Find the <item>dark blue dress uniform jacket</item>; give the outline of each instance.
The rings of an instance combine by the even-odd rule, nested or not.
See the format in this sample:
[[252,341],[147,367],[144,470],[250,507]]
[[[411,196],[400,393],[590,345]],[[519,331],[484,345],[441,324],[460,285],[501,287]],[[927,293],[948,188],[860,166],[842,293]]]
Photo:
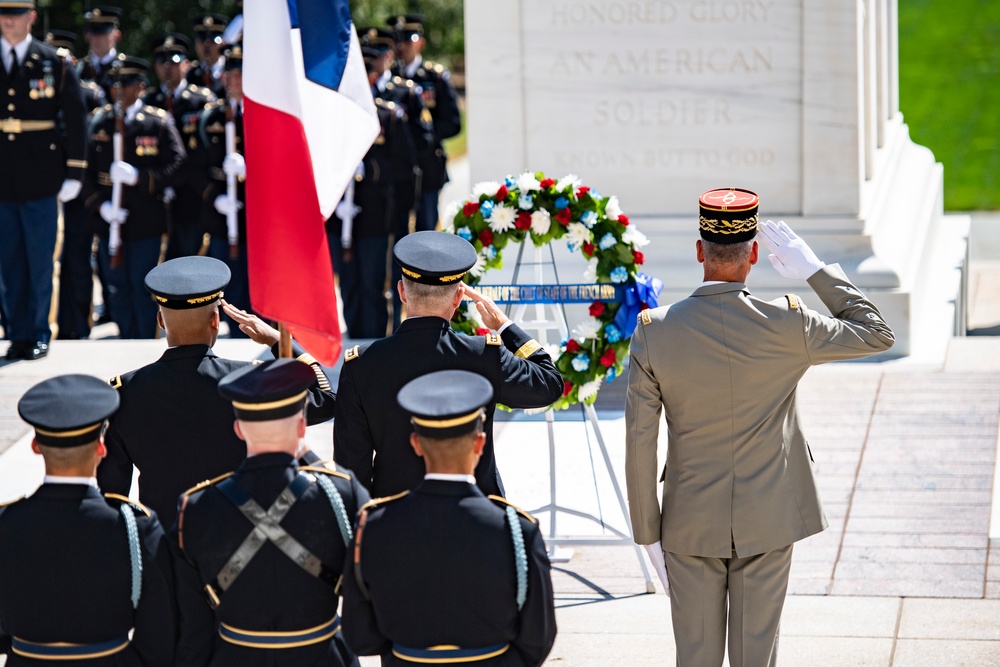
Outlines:
[[131,507],[136,519],[142,554],[142,591],[138,609],[134,611],[131,600],[132,574],[125,522],[117,501],[104,498],[96,488],[81,484],[44,484],[30,497],[0,509],[0,618],[0,653],[10,650],[11,636],[30,642],[94,644],[126,636],[131,628],[136,629],[131,644],[121,652],[100,659],[41,661],[9,653],[6,667],[49,665],[84,665],[88,667],[133,666],[167,666],[173,664],[176,625],[172,568],[167,538],[158,521]]
[[[111,380],[119,390],[122,405],[111,419],[105,437],[108,454],[97,469],[98,482],[104,491],[126,495],[131,487],[133,463],[141,471],[139,491],[142,502],[157,511],[163,523],[168,525],[174,522],[178,495],[200,482],[235,470],[246,457],[246,445],[233,431],[234,414],[231,402],[218,393],[218,382],[229,373],[251,363],[220,358],[207,345],[189,345],[167,349],[158,361]],[[333,414],[335,396],[327,383],[322,388],[318,382],[310,391],[307,418],[311,424],[329,420]]]
[[345,567],[343,622],[345,641],[360,655],[383,655],[382,667],[409,667],[414,665],[391,654],[393,642],[415,650],[446,644],[468,649],[510,643],[506,652],[494,658],[467,663],[479,667],[516,667],[541,665],[553,645],[556,629],[549,560],[537,524],[525,514],[518,514],[528,562],[527,598],[520,613],[516,604],[517,579],[511,532],[504,510],[470,483],[427,479],[410,494],[367,510],[367,516],[358,536],[361,577],[372,598],[366,600],[356,580],[353,561]]
[[[413,488],[422,481],[425,470],[423,460],[414,453],[408,441],[412,430],[409,416],[396,403],[397,393],[407,382],[430,372],[453,369],[472,371],[486,377],[493,386],[495,401],[512,408],[545,407],[561,396],[563,385],[561,376],[547,353],[514,323],[506,329],[496,344],[488,344],[488,336],[471,336],[454,332],[447,321],[438,317],[419,317],[406,319],[390,337],[374,341],[355,358],[345,361],[341,370],[334,426],[334,460],[355,472],[358,479],[376,497],[392,495]],[[492,426],[496,403],[486,406],[486,446],[475,472],[478,486],[487,494],[503,495],[503,487],[494,456]],[[351,357],[353,350],[348,349],[344,359]]]
[[[217,632],[218,622],[245,631],[270,632],[297,631],[322,625],[337,615],[339,598],[332,584],[324,583],[295,564],[271,542],[266,542],[226,592],[216,591],[222,604],[212,613],[202,586],[215,582],[217,575],[253,529],[249,520],[213,484],[187,494],[181,517],[170,533],[178,554],[175,560],[181,623],[177,666],[208,665],[250,667],[258,665],[300,667],[353,665],[356,660],[337,633],[332,640],[297,648],[263,649],[235,645],[222,639]],[[347,550],[329,499],[314,481],[279,524],[317,558],[340,574]],[[290,454],[272,453],[249,457],[230,478],[266,511],[300,470]],[[326,475],[341,495],[350,522],[369,496],[346,470],[340,475]]]
[[[34,39],[29,45],[16,80],[11,82],[5,66],[0,66],[0,118],[5,119],[4,131],[0,136],[0,201],[30,201],[55,196],[66,178],[83,180],[86,155],[86,123],[87,111],[76,72],[55,49]],[[27,131],[16,131],[17,120],[24,122],[53,122],[53,128]]]
[[[197,141],[189,154],[190,160],[188,178],[199,199],[201,207],[200,214],[201,222],[205,230],[214,237],[227,238],[228,234],[226,217],[215,210],[214,205],[216,197],[227,193],[227,178],[222,168],[226,155],[226,109],[230,100],[221,99],[202,111],[198,121]],[[242,113],[236,113],[233,119],[236,135],[236,150],[242,155],[244,151]],[[240,245],[246,245],[245,205],[238,210],[238,222]],[[237,199],[246,204],[245,181],[237,180]]]

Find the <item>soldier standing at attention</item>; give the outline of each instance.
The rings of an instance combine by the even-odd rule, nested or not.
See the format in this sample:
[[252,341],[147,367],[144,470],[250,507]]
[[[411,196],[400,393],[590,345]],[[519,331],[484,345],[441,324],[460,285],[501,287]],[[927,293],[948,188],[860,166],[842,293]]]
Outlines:
[[[157,321],[165,331],[167,348],[156,362],[110,380],[121,396],[121,407],[110,421],[106,435],[108,455],[98,470],[98,480],[103,490],[127,495],[132,483],[133,465],[140,470],[139,495],[168,524],[174,521],[178,496],[189,487],[237,468],[246,456],[245,444],[233,431],[232,405],[217,393],[218,380],[235,370],[248,366],[250,362],[220,358],[211,350],[218,337],[220,303],[244,328],[254,341],[271,346],[277,357],[278,330],[221,300],[231,274],[225,264],[212,258],[195,256],[169,260],[146,275],[145,284],[158,308]],[[296,356],[313,374],[307,416],[311,425],[332,418],[335,396],[321,367],[309,355],[297,349]],[[309,451],[303,458],[313,463],[318,459]]]
[[58,229],[58,201],[68,202],[79,196],[85,166],[86,112],[76,72],[55,49],[33,39],[29,32],[36,19],[33,0],[0,0],[0,101],[4,116],[0,123],[0,273],[0,298],[6,318],[6,336],[12,341],[5,354],[8,360],[31,360],[47,356],[51,333],[48,319],[52,296],[53,257]]
[[[189,155],[197,149],[199,120],[203,111],[215,102],[215,96],[211,90],[188,82],[184,77],[191,67],[188,58],[190,43],[186,35],[171,32],[153,43],[154,67],[159,83],[159,87],[147,89],[142,99],[144,104],[166,110],[172,116],[186,150]],[[202,246],[201,201],[189,175],[191,169],[183,169],[176,184],[166,189],[164,201],[169,207],[169,234],[166,259],[198,254]]]
[[[121,81],[121,104],[124,117],[124,148],[122,161],[113,161],[113,138],[116,131],[116,105],[107,105],[94,116],[89,129],[89,156],[83,195],[92,225],[99,237],[98,260],[109,288],[112,314],[121,338],[154,338],[157,332],[155,303],[150,300],[143,285],[144,276],[159,263],[162,238],[167,230],[167,216],[163,198],[166,189],[178,182],[186,154],[172,117],[165,110],[144,104],[140,98],[149,64],[145,60],[121,54],[118,58]],[[120,266],[112,265],[109,244],[110,225],[118,219],[122,238]],[[122,183],[123,189],[121,207],[116,211],[111,200],[114,182]],[[117,100],[117,85],[112,91],[112,99]]]
[[493,387],[488,379],[464,370],[431,372],[408,383],[398,392],[398,403],[413,422],[408,445],[426,462],[426,474],[415,489],[365,504],[358,521],[352,559],[344,571],[344,637],[360,655],[381,655],[383,667],[405,666],[420,663],[481,665],[485,667],[537,667],[543,663],[555,640],[556,626],[549,560],[536,520],[497,495],[486,496],[477,486],[473,473],[486,445],[485,407],[493,402]]
[[20,416],[36,429],[31,449],[45,459],[44,483],[29,497],[0,507],[0,651],[7,656],[7,667],[20,667],[42,663],[114,666],[172,666],[175,643],[175,608],[171,561],[167,538],[154,514],[126,497],[100,494],[93,473],[106,450],[100,433],[107,417],[119,406],[118,394],[104,382],[87,375],[67,375],[50,378],[31,388],[17,404]]
[[388,20],[388,24],[395,31],[396,47],[396,74],[415,83],[419,88],[421,97],[432,118],[433,140],[420,155],[421,182],[420,195],[416,202],[416,230],[433,230],[438,226],[440,190],[449,179],[446,168],[447,158],[442,142],[446,139],[457,135],[461,130],[461,118],[456,90],[452,84],[450,72],[440,64],[424,60],[422,54],[426,44],[424,33],[424,17],[419,14],[406,14]]
[[297,667],[304,665],[342,667],[359,663],[340,637],[339,598],[341,574],[351,540],[353,519],[369,496],[347,471],[333,465],[299,468],[295,455],[305,434],[307,394],[316,379],[310,367],[292,359],[280,359],[237,370],[220,381],[217,391],[233,404],[236,433],[246,442],[247,458],[234,472],[196,486],[183,494],[172,536],[180,556],[175,560],[181,623],[177,665]]
[[208,88],[220,99],[225,96],[226,91],[222,75],[225,64],[224,50],[226,45],[221,38],[229,22],[229,18],[220,14],[203,14],[192,19],[192,25],[195,38],[195,45],[199,59],[186,74],[187,81],[197,86]]
[[[406,444],[411,432],[410,417],[392,399],[408,381],[437,370],[459,369],[477,372],[491,381],[495,401],[514,408],[545,407],[557,399],[563,390],[562,377],[547,352],[497,308],[494,303],[463,283],[461,278],[476,262],[476,250],[461,237],[442,232],[424,231],[406,236],[394,246],[394,257],[405,276],[396,287],[409,310],[407,318],[391,336],[346,350],[340,380],[334,426],[334,459],[355,472],[356,478],[378,498],[414,488],[424,476],[424,461]],[[477,484],[484,493],[503,495],[503,487],[494,457],[492,427],[495,403],[490,400],[485,413],[486,446],[475,470]],[[485,327],[498,331],[481,337],[453,332],[449,321],[463,299],[474,299]]]
[[78,63],[78,75],[81,80],[96,82],[103,90],[107,99],[111,99],[111,90],[114,85],[112,66],[118,55],[116,46],[122,37],[118,22],[123,14],[122,8],[102,5],[93,7],[84,12],[85,36],[90,52]]

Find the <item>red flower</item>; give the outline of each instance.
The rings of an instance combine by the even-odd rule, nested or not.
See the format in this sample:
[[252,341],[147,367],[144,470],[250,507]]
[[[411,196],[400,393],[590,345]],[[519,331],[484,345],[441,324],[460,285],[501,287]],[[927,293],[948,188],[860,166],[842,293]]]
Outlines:
[[481,243],[485,246],[491,245],[494,240],[492,231],[489,229],[484,229],[479,235],[479,239]]
[[588,258],[592,257],[596,249],[593,243],[585,242],[582,249],[586,257]]
[[616,354],[614,348],[610,347],[606,349],[606,350],[599,360],[602,365],[606,367],[610,367],[615,364],[616,358]]
[[628,225],[630,221],[628,217],[624,214],[621,214],[618,219],[619,222],[624,226],[628,226]]
[[508,190],[505,184],[502,184],[496,192],[495,199],[498,203],[502,203],[508,193]]
[[556,182],[555,179],[549,178],[544,178],[540,183],[540,187],[542,190],[546,190],[554,186]]
[[599,301],[595,301],[590,305],[589,309],[589,313],[591,317],[600,317],[603,313],[606,307],[604,303]]
[[632,252],[635,263],[639,265],[643,264],[645,260],[644,255],[641,251],[633,250]]
[[590,188],[587,186],[582,186],[578,188],[577,193],[577,199],[581,198],[589,192]]
[[480,205],[478,202],[473,202],[469,201],[464,204],[463,209],[463,214],[467,217],[472,217],[475,213],[479,211]]
[[531,224],[531,213],[527,211],[521,211],[517,216],[515,223],[515,228],[522,230],[526,230],[530,228]]
[[570,338],[567,342],[566,348],[567,352],[578,352],[581,348],[578,342],[574,339]]
[[571,392],[573,388],[573,386],[572,382],[568,381],[564,381],[564,385],[563,396],[568,396]]
[[475,330],[475,334],[478,335],[485,335],[491,333],[490,329],[483,327],[477,327]]
[[571,211],[567,206],[566,208],[560,209],[556,215],[556,219],[564,226],[568,225],[568,224],[571,219]]

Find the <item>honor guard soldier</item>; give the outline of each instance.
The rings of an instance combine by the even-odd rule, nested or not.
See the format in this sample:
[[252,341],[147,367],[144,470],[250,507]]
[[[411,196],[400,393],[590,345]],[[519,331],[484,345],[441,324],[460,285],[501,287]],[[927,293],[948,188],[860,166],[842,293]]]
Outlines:
[[[109,288],[112,314],[121,338],[153,338],[156,334],[156,308],[143,287],[143,278],[160,260],[160,245],[167,228],[167,213],[163,198],[166,190],[178,183],[186,154],[173,119],[166,110],[144,104],[141,99],[148,64],[145,60],[122,54],[118,57],[120,82],[112,91],[112,99],[116,100],[121,89],[120,100],[101,109],[90,123],[88,165],[84,190],[84,203],[90,213],[90,221],[98,236],[98,261]],[[122,134],[123,154],[119,160],[115,159],[113,148],[116,132]],[[115,183],[120,184],[121,201],[114,201]],[[116,234],[121,238],[121,245],[115,248]]]
[[[145,104],[167,110],[173,118],[189,157],[197,148],[199,119],[203,111],[211,106],[216,99],[211,90],[189,82],[184,78],[191,66],[188,56],[190,42],[187,36],[179,33],[171,33],[157,40],[152,46],[155,72],[160,83],[158,87],[147,90],[142,99]],[[167,259],[198,254],[203,242],[203,230],[200,222],[201,200],[192,183],[189,167],[181,171],[181,179],[168,189],[164,198],[169,208],[169,236],[166,255]]]
[[[68,63],[75,68],[79,68],[79,62],[76,57],[76,43],[79,37],[76,33],[64,30],[53,29],[46,32],[45,43],[55,48],[60,55],[68,59]],[[107,101],[103,88],[91,80],[81,80],[80,85],[84,98],[84,103],[89,112],[106,105]]]
[[[345,322],[349,337],[356,339],[379,338],[386,336],[388,321],[388,309],[384,290],[391,219],[397,182],[390,176],[398,165],[417,165],[417,158],[409,130],[404,107],[376,96],[375,103],[381,130],[358,170],[354,184],[327,223],[327,232],[335,271],[339,281]],[[379,61],[383,59],[385,52],[365,46],[362,51],[371,86],[380,73]]]
[[0,240],[0,300],[6,313],[6,336],[12,341],[6,352],[7,360],[36,359],[46,356],[51,335],[48,319],[52,294],[53,257],[57,235],[58,201],[69,202],[79,195],[85,168],[86,114],[76,72],[55,49],[31,38],[30,30],[36,18],[33,0],[0,0],[0,102],[4,115],[0,122]]
[[225,60],[224,50],[226,46],[223,40],[222,36],[229,22],[229,18],[220,14],[205,14],[197,16],[192,19],[192,26],[199,60],[195,62],[186,75],[188,81],[198,86],[208,88],[220,99],[225,96],[225,87],[222,77]]
[[[217,393],[218,380],[251,362],[220,358],[211,350],[218,336],[220,303],[245,325],[255,341],[272,345],[275,352],[279,333],[264,322],[237,309],[221,300],[231,273],[223,263],[208,257],[197,256],[173,259],[158,266],[146,276],[145,284],[158,308],[157,320],[166,333],[167,349],[156,362],[112,379],[110,384],[120,392],[122,407],[111,419],[106,436],[108,455],[97,472],[102,490],[125,494],[131,488],[133,465],[140,470],[139,499],[157,511],[164,524],[173,523],[178,495],[198,482],[236,469],[247,455],[245,445],[232,430],[232,406]],[[335,396],[321,367],[307,354],[298,349],[298,357],[314,374],[309,393],[309,424],[319,423],[332,418]]]
[[172,570],[168,540],[156,517],[147,508],[122,496],[100,494],[93,474],[105,450],[100,433],[107,417],[119,406],[117,393],[97,378],[84,375],[63,375],[46,380],[32,387],[17,404],[20,416],[36,430],[31,449],[45,459],[44,483],[29,497],[0,507],[0,620],[0,653],[7,653],[6,667],[19,667],[44,663],[113,666],[173,666],[176,627]]
[[369,496],[347,471],[332,465],[299,468],[294,457],[306,430],[305,409],[309,387],[316,382],[311,368],[292,359],[279,359],[235,371],[219,382],[218,392],[231,402],[236,418],[236,431],[246,442],[247,458],[234,472],[196,486],[183,494],[172,535],[180,555],[176,560],[181,625],[177,665],[347,666],[359,663],[341,639],[338,611],[341,574],[353,533],[353,518]]
[[[246,245],[245,170],[243,132],[242,45],[236,44],[226,49],[222,77],[227,94],[203,111],[199,119],[196,148],[191,153],[189,177],[201,204],[200,221],[210,237],[207,255],[227,263],[232,275],[227,292],[231,302],[245,304],[250,302]],[[237,323],[226,316],[230,338],[246,336]],[[232,139],[230,144],[226,128],[232,122]],[[233,197],[229,193],[230,182],[233,186]],[[236,225],[230,230],[230,217]]]
[[[475,371],[491,381],[495,400],[512,408],[547,407],[561,395],[564,381],[547,352],[497,308],[494,303],[463,283],[461,278],[476,262],[477,254],[472,245],[460,237],[443,232],[425,231],[406,236],[394,246],[394,257],[404,276],[397,286],[409,316],[390,337],[347,349],[340,377],[334,429],[334,459],[354,471],[357,479],[377,496],[390,495],[414,488],[424,476],[424,463],[406,444],[411,431],[409,417],[392,399],[408,381],[437,370],[456,369]],[[490,401],[485,410],[486,448],[475,470],[476,482],[485,493],[503,495],[503,487],[494,457],[492,427],[496,402]],[[485,326],[498,331],[484,336],[470,336],[452,331],[449,320],[464,299],[474,299]]]
[[457,94],[451,81],[451,74],[443,65],[422,59],[422,52],[426,44],[424,36],[424,17],[419,14],[406,14],[388,20],[389,27],[394,30],[396,42],[396,74],[415,83],[419,88],[422,99],[432,118],[433,132],[433,141],[420,155],[421,181],[420,196],[416,203],[416,230],[434,230],[438,223],[438,202],[441,188],[449,181],[446,168],[447,158],[442,142],[446,139],[457,135],[461,130],[461,116],[459,110]]
[[426,474],[415,490],[371,501],[360,510],[351,562],[344,570],[344,637],[360,655],[381,655],[383,667],[423,664],[465,664],[498,667],[541,666],[557,635],[549,560],[536,520],[499,496],[483,494],[472,473],[485,448],[485,406],[492,405],[493,387],[488,379],[469,371],[449,370],[431,373],[408,382],[398,393],[398,402],[413,424],[408,446],[426,462]]
[[90,51],[78,64],[78,73],[80,80],[96,82],[103,90],[107,99],[111,99],[111,90],[114,86],[113,71],[113,64],[118,55],[117,44],[121,39],[121,32],[119,28],[119,22],[123,12],[122,8],[102,5],[90,8],[84,12],[85,38]]

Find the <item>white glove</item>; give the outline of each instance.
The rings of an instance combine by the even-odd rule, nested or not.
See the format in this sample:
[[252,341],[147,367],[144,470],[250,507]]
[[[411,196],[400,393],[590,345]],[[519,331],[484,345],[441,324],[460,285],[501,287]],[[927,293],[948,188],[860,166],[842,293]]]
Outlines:
[[137,169],[129,163],[122,161],[115,161],[111,164],[109,176],[113,183],[121,183],[128,186],[134,186],[138,181],[139,173]]
[[768,220],[760,228],[760,239],[770,251],[769,260],[777,272],[783,277],[803,280],[807,279],[826,266],[800,237],[782,220],[778,223]]
[[244,157],[238,153],[232,153],[225,156],[223,163],[223,171],[228,176],[234,176],[237,178],[245,178],[246,174],[246,167]]
[[218,213],[225,216],[237,211],[243,207],[243,204],[239,201],[235,199],[231,199],[228,195],[218,195],[214,201],[214,206]]
[[169,186],[164,188],[163,197],[163,201],[166,205],[170,203],[176,199],[176,192],[174,188]]
[[[99,211],[100,214],[103,219],[110,224],[114,223],[116,219],[115,214],[114,207],[111,201],[106,201],[101,204]],[[129,211],[119,207],[117,219],[119,223],[124,223],[128,217]]]
[[335,213],[342,221],[347,220],[353,220],[361,210],[361,208],[352,202],[342,199],[335,208]]
[[664,593],[669,597],[670,593],[664,556],[660,540],[654,544],[648,545],[643,545],[663,588]]
[[73,200],[79,195],[82,185],[81,181],[74,179],[65,179],[58,194],[59,201],[66,202]]

